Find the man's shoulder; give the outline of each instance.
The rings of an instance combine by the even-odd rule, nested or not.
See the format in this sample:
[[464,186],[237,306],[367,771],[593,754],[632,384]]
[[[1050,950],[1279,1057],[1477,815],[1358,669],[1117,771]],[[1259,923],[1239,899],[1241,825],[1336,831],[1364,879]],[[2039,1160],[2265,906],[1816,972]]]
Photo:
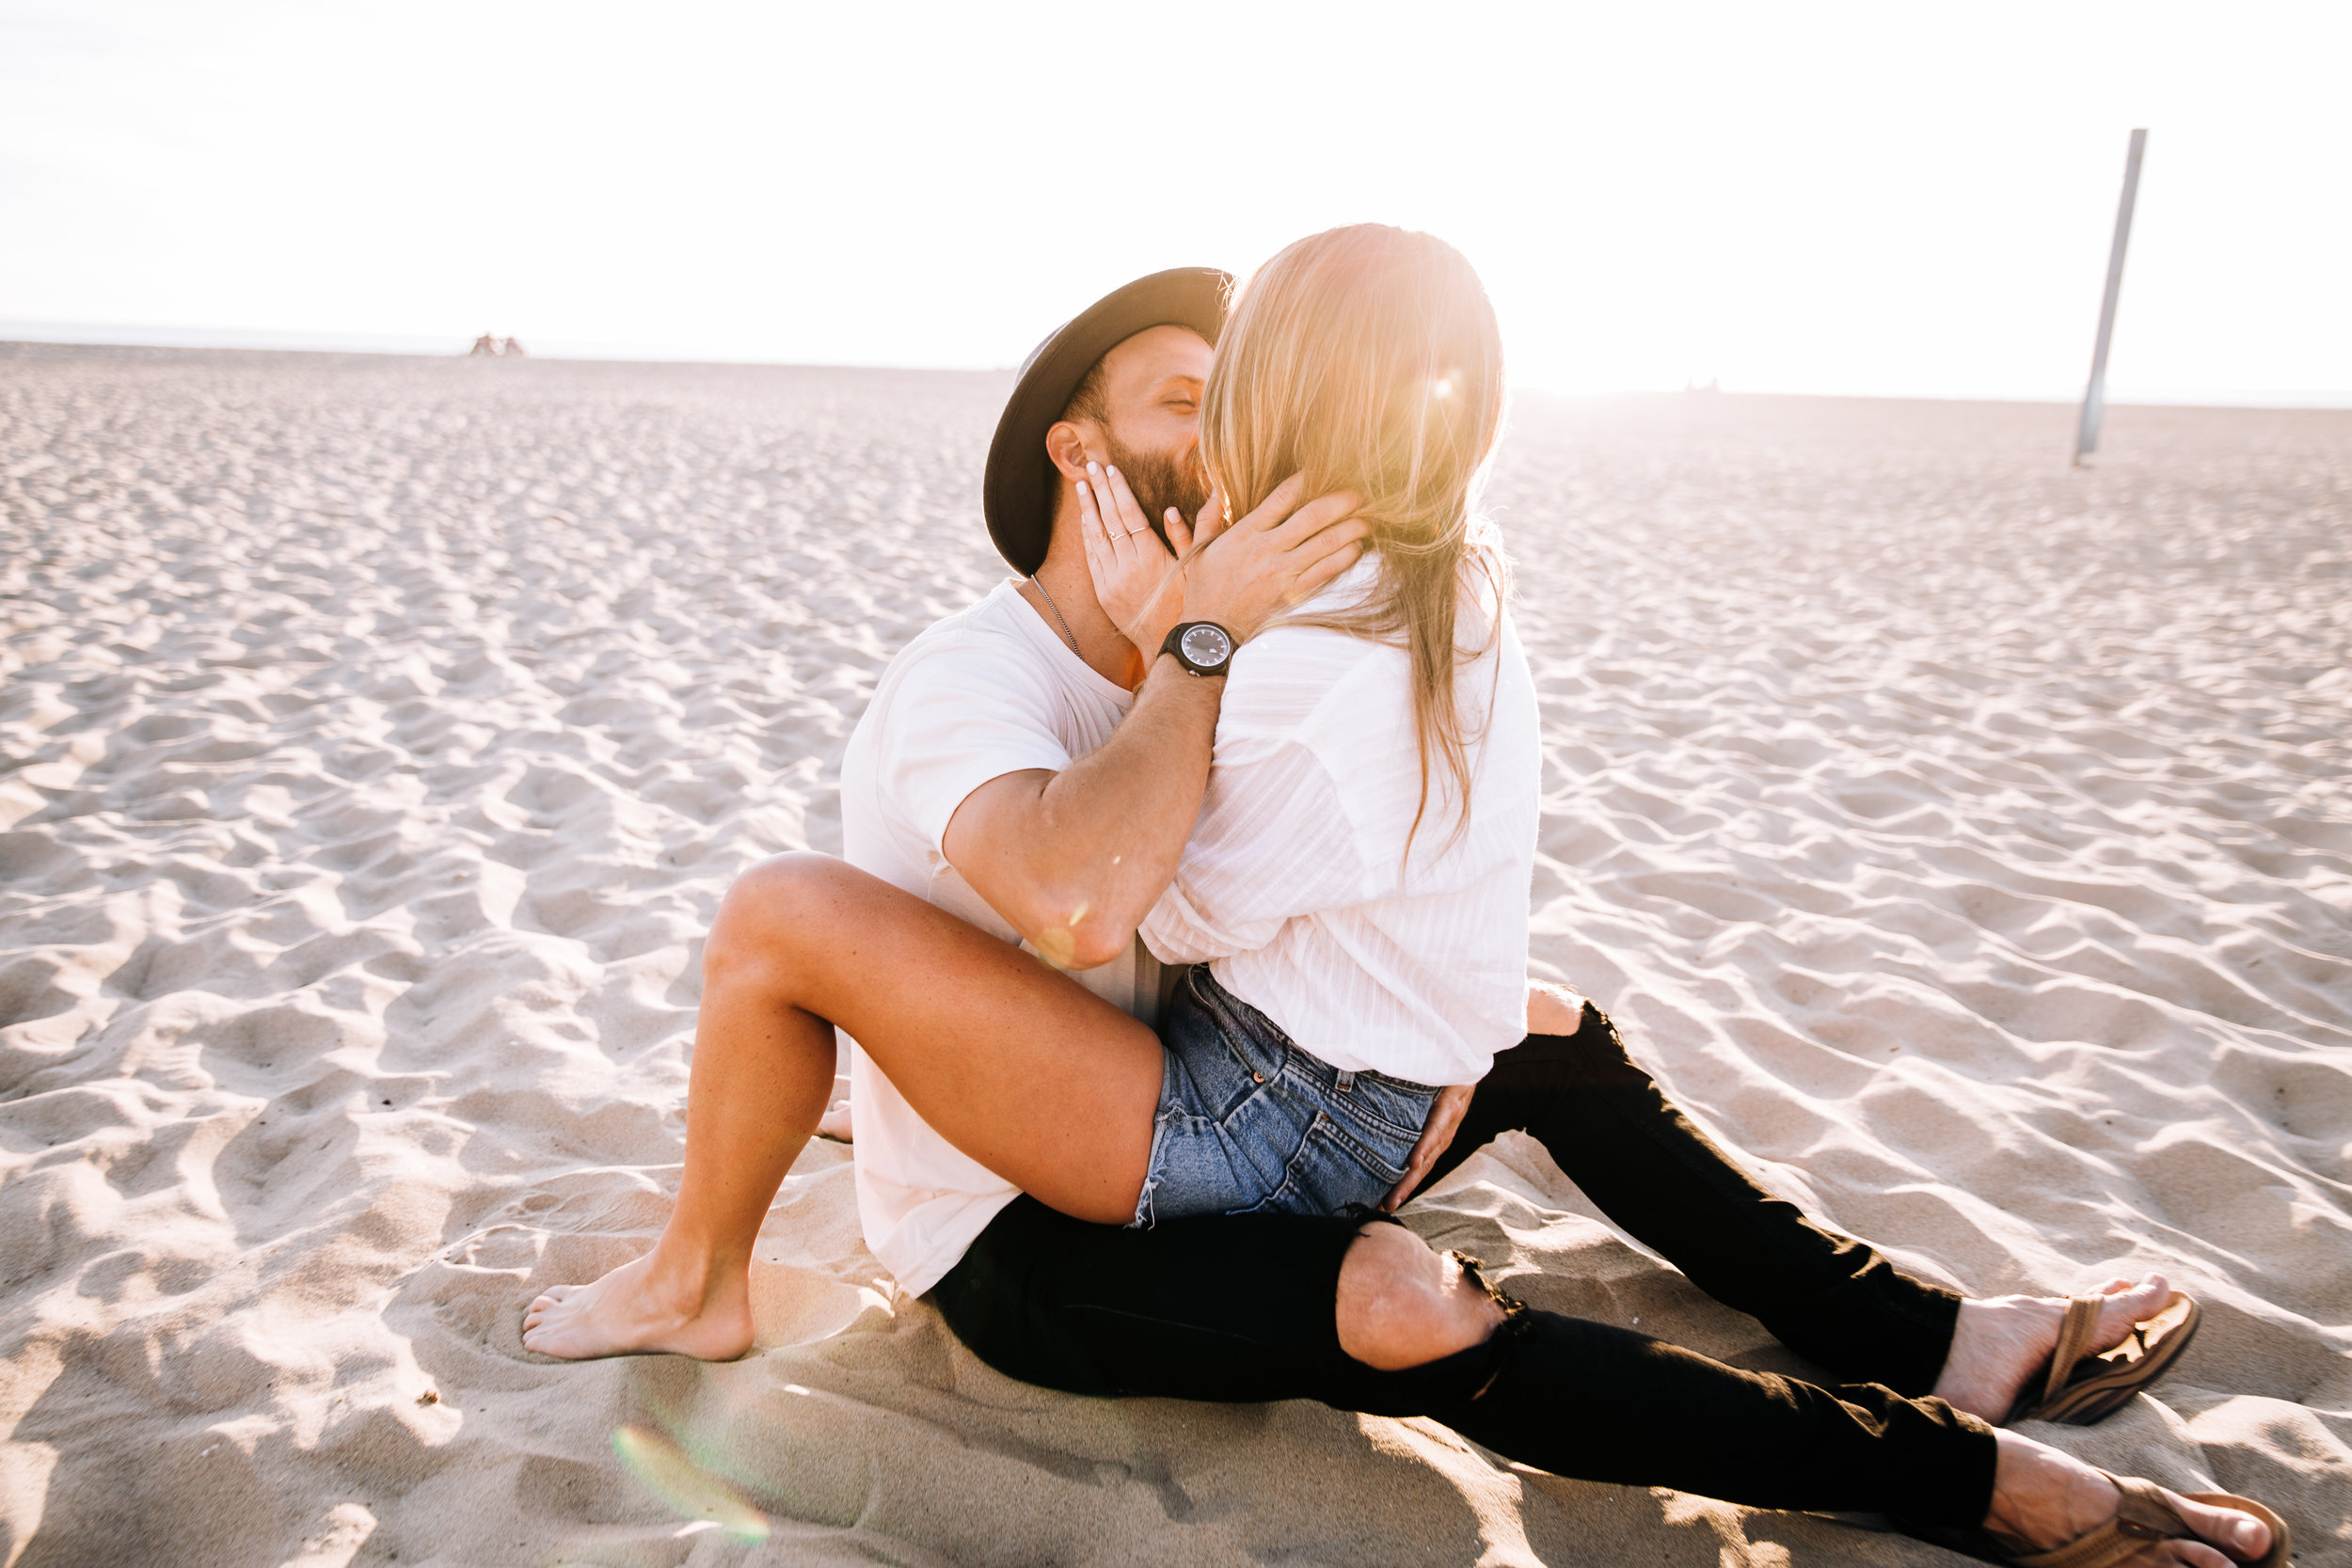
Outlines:
[[926,683],[942,677],[962,686],[977,674],[993,679],[1025,679],[1041,683],[1047,673],[1032,642],[1009,610],[1026,608],[1009,594],[993,592],[980,600],[932,624],[912,640],[892,658],[882,679],[885,688],[902,686],[912,679]]
[[993,590],[973,603],[936,621],[916,635],[899,652],[900,658],[947,643],[974,640],[999,641],[1017,645],[1021,640],[1016,625],[1007,611],[1019,602],[1007,582]]
[[853,863],[873,870],[859,854],[894,833],[888,851],[932,871],[949,814],[970,789],[995,772],[1067,766],[1068,749],[1058,737],[1051,673],[1007,609],[1027,610],[1009,590],[1000,590],[927,627],[893,656],[850,740],[842,764],[844,840]]

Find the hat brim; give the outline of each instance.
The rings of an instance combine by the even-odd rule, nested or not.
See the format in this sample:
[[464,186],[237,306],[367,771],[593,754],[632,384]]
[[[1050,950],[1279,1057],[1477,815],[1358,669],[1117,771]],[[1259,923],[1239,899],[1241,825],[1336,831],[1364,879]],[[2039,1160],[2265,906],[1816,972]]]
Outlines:
[[1003,557],[1023,575],[1033,575],[1043,562],[1050,541],[1055,494],[1043,441],[1084,377],[1105,354],[1130,337],[1157,325],[1175,325],[1197,332],[1214,347],[1224,321],[1232,276],[1215,268],[1178,268],[1138,278],[1109,293],[1049,335],[1025,361],[992,440],[984,474],[983,511],[991,535]]

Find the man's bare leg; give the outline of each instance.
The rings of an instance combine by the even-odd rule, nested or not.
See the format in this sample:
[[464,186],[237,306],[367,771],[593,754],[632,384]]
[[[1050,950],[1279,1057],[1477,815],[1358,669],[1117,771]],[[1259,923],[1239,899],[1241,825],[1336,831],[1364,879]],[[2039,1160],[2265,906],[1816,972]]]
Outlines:
[[675,1210],[652,1252],[586,1287],[556,1287],[532,1302],[523,1325],[525,1349],[567,1359],[659,1350],[724,1360],[750,1348],[749,1264],[759,1227],[783,1180],[823,1115],[834,1076],[834,1022],[861,1041],[917,1111],[956,1146],[1050,1205],[1081,1219],[1122,1223],[1132,1216],[1145,1172],[1163,1068],[1160,1041],[1147,1028],[1009,944],[828,856],[781,855],[738,879],[708,938],[690,1090],[685,1166]]

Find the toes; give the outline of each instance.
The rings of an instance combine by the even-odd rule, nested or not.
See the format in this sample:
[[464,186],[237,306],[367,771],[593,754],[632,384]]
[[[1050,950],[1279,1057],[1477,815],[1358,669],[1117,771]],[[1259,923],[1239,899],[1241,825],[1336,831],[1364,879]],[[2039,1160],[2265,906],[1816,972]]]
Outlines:
[[2220,1538],[2229,1550],[2243,1561],[2257,1560],[2268,1551],[2270,1544],[2270,1533],[2267,1527],[2260,1521],[2245,1515],[2235,1515],[2233,1524],[2221,1532]]
[[[2160,1560],[2182,1565],[2185,1568],[2239,1568],[2229,1557],[2203,1543],[2178,1542],[2168,1544]],[[2137,1563],[2145,1559],[2133,1559]]]
[[2260,1520],[2240,1511],[2215,1507],[2168,1493],[2168,1499],[2184,1522],[2201,1538],[2201,1544],[2214,1552],[2214,1560],[2222,1564],[2258,1560],[2271,1547],[2269,1528]]
[[2112,1283],[2102,1291],[2110,1298],[2102,1313],[2097,1348],[2105,1349],[2120,1342],[2130,1334],[2135,1324],[2155,1315],[2171,1293],[2162,1275],[2152,1275],[2144,1281],[2123,1282],[2121,1291]]
[[526,1310],[524,1324],[526,1332],[537,1326],[573,1296],[579,1293],[580,1287],[561,1286],[554,1287],[534,1298]]

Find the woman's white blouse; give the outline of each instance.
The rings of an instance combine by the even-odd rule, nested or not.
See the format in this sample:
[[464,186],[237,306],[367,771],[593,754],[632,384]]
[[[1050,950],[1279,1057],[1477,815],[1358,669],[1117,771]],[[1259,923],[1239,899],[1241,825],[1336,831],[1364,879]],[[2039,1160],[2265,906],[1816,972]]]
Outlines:
[[[1523,1037],[1530,901],[1540,786],[1539,722],[1532,677],[1509,618],[1489,600],[1461,614],[1460,646],[1483,652],[1459,666],[1457,691],[1472,777],[1468,821],[1457,834],[1457,804],[1440,760],[1431,758],[1428,807],[1406,854],[1422,784],[1406,650],[1325,628],[1277,626],[1238,649],[1222,701],[1206,800],[1173,882],[1141,927],[1146,943],[1164,962],[1210,962],[1222,985],[1270,1017],[1296,1044],[1336,1067],[1434,1085],[1475,1083],[1497,1053]],[[1359,602],[1377,574],[1369,556],[1301,610],[1308,612]]]

